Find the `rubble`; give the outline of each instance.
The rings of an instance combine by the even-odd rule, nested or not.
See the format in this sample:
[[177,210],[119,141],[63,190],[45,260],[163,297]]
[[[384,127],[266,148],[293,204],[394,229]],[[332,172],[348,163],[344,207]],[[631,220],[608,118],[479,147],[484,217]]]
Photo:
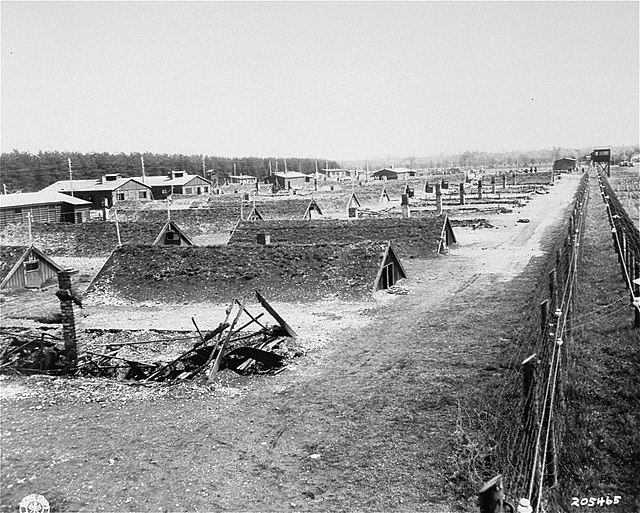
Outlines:
[[[109,342],[82,351],[74,368],[67,372],[68,363],[62,339],[47,333],[30,330],[14,333],[5,332],[0,335],[4,343],[0,357],[0,370],[6,373],[64,375],[155,382],[195,379],[212,379],[218,370],[226,368],[242,375],[253,374],[275,374],[283,370],[290,359],[302,355],[302,351],[294,345],[295,333],[256,290],[260,302],[278,324],[272,325],[258,321],[264,316],[264,312],[254,315],[246,311],[244,304],[234,300],[227,310],[227,320],[211,331],[202,334],[192,318],[198,335],[147,340],[129,340],[125,332],[109,333]],[[157,345],[171,340],[174,346],[187,343],[189,347],[178,355],[165,361],[158,358]],[[230,326],[227,321],[235,304],[240,305],[233,322]],[[249,317],[249,321],[234,329],[235,325],[243,314]],[[254,331],[245,331],[256,324],[259,328]]]

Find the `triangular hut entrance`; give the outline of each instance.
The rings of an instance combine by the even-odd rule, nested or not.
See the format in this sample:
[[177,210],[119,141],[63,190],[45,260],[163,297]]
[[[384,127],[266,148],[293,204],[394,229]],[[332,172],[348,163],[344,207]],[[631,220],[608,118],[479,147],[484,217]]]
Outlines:
[[245,220],[248,221],[263,221],[264,219],[260,212],[257,209],[255,205],[253,205],[251,210],[249,214],[247,216]]
[[395,284],[399,280],[406,277],[406,273],[399,259],[396,255],[390,243],[389,243],[383,257],[374,285],[374,291],[379,290],[384,290],[389,288]]
[[2,258],[0,279],[1,277],[0,289],[7,290],[12,290],[24,288],[40,288],[49,280],[56,278],[59,271],[64,269],[39,250],[33,246],[27,247],[14,247],[1,247]]
[[347,205],[347,209],[352,208],[361,208],[361,204],[354,191],[351,195]]
[[321,210],[315,199],[312,199],[309,204],[307,208],[303,217],[304,220],[308,220],[317,219],[323,215]]
[[188,237],[172,220],[168,220],[163,227],[152,245],[167,245],[188,246],[192,246],[193,242]]

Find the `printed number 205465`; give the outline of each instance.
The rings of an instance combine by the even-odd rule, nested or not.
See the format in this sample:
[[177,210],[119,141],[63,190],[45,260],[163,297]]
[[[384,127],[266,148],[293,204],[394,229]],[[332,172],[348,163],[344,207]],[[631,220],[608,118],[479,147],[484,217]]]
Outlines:
[[574,507],[579,507],[583,506],[589,507],[609,505],[614,505],[619,504],[622,497],[616,495],[611,498],[609,496],[596,498],[594,497],[584,498],[572,497],[571,506]]

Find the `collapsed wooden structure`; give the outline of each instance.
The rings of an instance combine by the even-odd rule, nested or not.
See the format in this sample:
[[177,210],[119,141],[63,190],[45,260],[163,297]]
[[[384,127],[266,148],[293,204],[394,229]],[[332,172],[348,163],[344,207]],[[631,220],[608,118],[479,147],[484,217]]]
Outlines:
[[[142,347],[148,343],[169,342],[178,343],[193,340],[193,337],[146,340],[131,342],[112,341],[99,349],[85,350],[71,365],[60,338],[43,332],[38,336],[3,336],[4,342],[0,356],[0,368],[23,373],[69,374],[149,381],[159,381],[205,377],[207,381],[212,381],[219,370],[227,368],[240,374],[261,373],[276,374],[284,370],[289,359],[302,354],[291,345],[298,336],[259,292],[255,291],[258,301],[265,311],[253,316],[246,307],[246,301],[233,300],[226,310],[226,317],[214,330],[202,333],[192,317],[197,336],[195,344],[168,361],[158,361],[156,353],[150,352],[146,358],[138,356],[134,359],[122,350],[130,346]],[[277,323],[272,325],[267,324],[263,317],[267,312]],[[243,315],[250,320],[239,325]],[[247,334],[247,328],[254,329]],[[238,311],[231,315],[236,307]]]

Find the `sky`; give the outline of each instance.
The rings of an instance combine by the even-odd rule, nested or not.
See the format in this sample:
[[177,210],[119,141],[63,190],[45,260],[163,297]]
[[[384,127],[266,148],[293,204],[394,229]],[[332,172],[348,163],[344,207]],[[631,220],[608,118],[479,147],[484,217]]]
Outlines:
[[224,156],[287,156],[344,159],[423,156],[445,152],[531,150],[556,146],[577,148],[639,144],[639,2],[39,2],[6,2],[0,4],[1,124],[1,152],[18,151],[140,152],[197,154]]

